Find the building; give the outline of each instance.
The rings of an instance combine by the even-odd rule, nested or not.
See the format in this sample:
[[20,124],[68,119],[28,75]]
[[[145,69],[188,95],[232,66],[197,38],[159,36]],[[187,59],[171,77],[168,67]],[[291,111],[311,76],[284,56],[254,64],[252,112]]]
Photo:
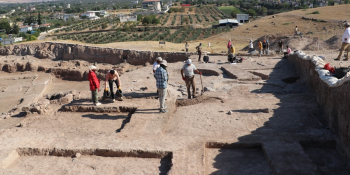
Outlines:
[[[108,16],[108,12],[104,10],[100,10],[102,11],[88,11],[85,13],[95,13],[93,14],[99,13],[101,17],[102,16]],[[95,14],[95,16],[96,16],[96,15]]]
[[[96,17],[95,11],[89,11],[80,15],[82,17],[86,16],[88,18],[86,19],[93,20],[100,19],[97,15]],[[97,12],[99,12],[98,10]]]
[[48,23],[46,24],[41,24],[40,27],[46,27],[50,28],[50,25],[52,25]]
[[161,7],[162,1],[160,0],[144,0],[143,3],[143,7],[144,9],[148,9],[157,11],[161,11]]
[[1,42],[2,45],[6,45],[15,43],[15,39],[13,38],[10,38],[6,39],[2,39]]
[[213,28],[230,26],[231,29],[233,26],[238,26],[239,24],[239,22],[235,19],[222,19],[220,20],[219,21],[219,25],[217,26],[213,26]]
[[249,22],[249,14],[236,14],[236,18],[239,23],[242,23]]
[[124,16],[120,16],[120,20],[121,24],[123,22],[133,21],[136,22],[137,20],[137,15],[122,15]]
[[138,4],[138,1],[130,1],[131,4]]
[[32,26],[20,26],[20,33],[26,33],[28,31],[32,31],[33,30]]
[[30,7],[29,6],[28,11],[35,11],[37,9],[34,7]]
[[79,19],[79,17],[73,14],[64,14],[63,16],[63,20],[66,21],[70,18]]
[[70,9],[70,4],[67,4],[67,9]]

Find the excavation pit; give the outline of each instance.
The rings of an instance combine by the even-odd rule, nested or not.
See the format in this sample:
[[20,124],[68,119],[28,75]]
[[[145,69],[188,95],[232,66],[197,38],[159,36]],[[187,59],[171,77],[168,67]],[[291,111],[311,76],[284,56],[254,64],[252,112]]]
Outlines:
[[205,174],[229,174],[233,172],[236,174],[247,174],[266,175],[273,174],[264,155],[262,148],[260,143],[236,143],[232,144],[218,143],[206,143],[205,154],[205,159],[206,170]]
[[218,72],[213,70],[207,69],[198,69],[198,71],[202,72],[202,75],[205,76],[218,76],[221,74]]
[[153,151],[155,152],[137,150],[125,151],[116,150],[98,149],[69,150],[67,149],[48,149],[26,148],[21,148],[16,150],[19,157],[11,165],[6,168],[9,172],[32,174],[81,174],[79,173],[88,174],[162,174],[166,174],[170,171],[172,164],[172,152],[160,151]]

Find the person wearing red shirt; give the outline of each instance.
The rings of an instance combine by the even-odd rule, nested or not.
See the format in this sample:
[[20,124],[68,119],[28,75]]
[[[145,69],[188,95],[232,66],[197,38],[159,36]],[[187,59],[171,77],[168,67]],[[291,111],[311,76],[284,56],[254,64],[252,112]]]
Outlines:
[[89,67],[89,71],[88,78],[90,86],[90,88],[92,95],[92,100],[94,104],[95,105],[97,106],[100,105],[102,104],[98,102],[98,93],[100,90],[100,82],[98,78],[97,77],[95,72],[97,68],[95,68],[97,67],[92,65],[92,66]]

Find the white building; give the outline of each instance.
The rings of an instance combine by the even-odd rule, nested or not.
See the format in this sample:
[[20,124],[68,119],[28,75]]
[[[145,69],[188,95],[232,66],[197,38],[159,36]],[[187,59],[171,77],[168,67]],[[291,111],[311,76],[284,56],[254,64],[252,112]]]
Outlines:
[[23,38],[21,37],[14,37],[14,42],[22,42],[23,40]]
[[143,8],[157,11],[161,11],[161,5],[162,1],[160,0],[145,0],[141,3],[143,3]]
[[70,9],[70,4],[67,4],[67,9]]
[[129,21],[133,21],[136,22],[137,20],[137,15],[123,15],[125,16],[120,16],[120,21],[121,23]]
[[26,33],[27,31],[31,31],[34,29],[30,26],[20,26],[20,32],[22,33]]
[[249,22],[249,14],[236,14],[236,18],[239,23],[242,23]]
[[68,19],[72,17],[72,18],[76,19],[80,18],[79,17],[73,14],[64,14],[63,16],[63,20],[67,21]]

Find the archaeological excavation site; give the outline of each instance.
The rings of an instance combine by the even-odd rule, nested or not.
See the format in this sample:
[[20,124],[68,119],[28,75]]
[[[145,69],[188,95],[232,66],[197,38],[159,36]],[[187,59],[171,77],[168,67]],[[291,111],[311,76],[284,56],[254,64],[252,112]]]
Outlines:
[[[284,58],[280,55],[256,56],[250,57],[242,55],[244,59],[242,63],[230,64],[225,54],[211,54],[209,63],[197,62],[198,56],[191,52],[164,52],[132,50],[52,42],[11,45],[0,47],[0,174],[9,175],[73,174],[90,175],[114,174],[157,175],[270,175],[349,175],[350,146],[349,89],[349,73],[340,79],[328,75],[323,68],[326,62],[336,66],[346,66],[345,62],[336,62],[329,59],[337,53],[326,53],[296,51]],[[161,57],[168,62],[167,70],[169,77],[166,99],[167,113],[160,113],[156,82],[152,70],[152,65],[157,57]],[[106,73],[111,69],[116,70],[120,76],[124,100],[113,102],[103,97]],[[192,59],[195,66],[203,75],[195,74],[196,98],[188,99],[186,84],[181,77],[181,69],[188,57]],[[97,66],[96,76],[100,79],[101,90],[98,94],[99,100],[102,104],[98,106],[93,105],[88,79],[89,65]]]

